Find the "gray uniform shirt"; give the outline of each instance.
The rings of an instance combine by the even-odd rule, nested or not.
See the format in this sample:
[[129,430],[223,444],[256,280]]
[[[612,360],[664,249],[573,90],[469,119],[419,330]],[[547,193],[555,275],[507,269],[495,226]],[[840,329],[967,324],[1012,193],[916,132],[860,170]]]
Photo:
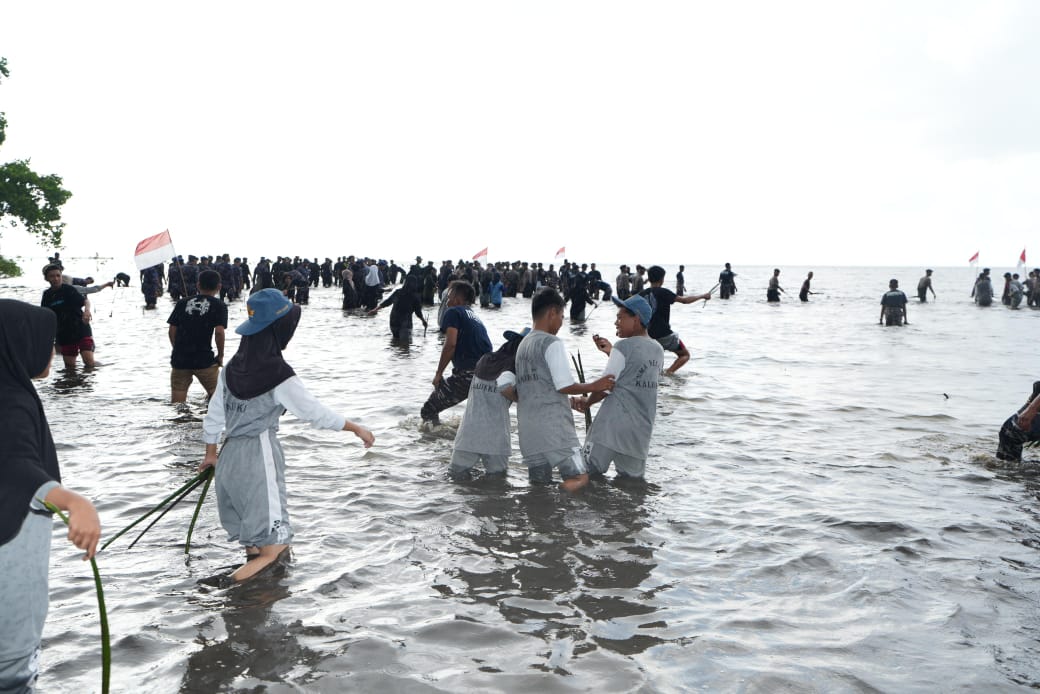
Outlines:
[[226,430],[228,438],[237,437],[257,437],[266,431],[277,432],[280,417],[286,409],[319,429],[341,430],[347,420],[323,405],[307,391],[299,377],[293,376],[269,391],[249,400],[239,400],[225,387],[225,372],[221,370],[218,380],[218,385],[210,402],[203,424],[203,441],[208,444],[219,443],[221,432]]
[[522,340],[516,356],[516,364],[518,404],[517,409],[519,443],[522,455],[527,457],[546,452],[579,447],[568,397],[558,392],[559,388],[567,385],[558,386],[552,375],[545,351],[558,342],[562,348],[562,342],[555,336],[540,330],[533,330]]
[[494,381],[474,377],[471,382],[465,412],[455,438],[454,446],[457,450],[488,455],[503,455],[508,456],[511,452],[509,407],[513,403],[502,395],[502,391],[515,383],[515,374],[506,370]]
[[647,458],[656,411],[657,397],[660,374],[664,359],[663,349],[657,341],[646,337],[633,337],[620,340],[612,347],[625,357],[625,364],[620,374],[614,374],[616,381],[614,389],[602,402],[587,439],[625,455],[643,459]]

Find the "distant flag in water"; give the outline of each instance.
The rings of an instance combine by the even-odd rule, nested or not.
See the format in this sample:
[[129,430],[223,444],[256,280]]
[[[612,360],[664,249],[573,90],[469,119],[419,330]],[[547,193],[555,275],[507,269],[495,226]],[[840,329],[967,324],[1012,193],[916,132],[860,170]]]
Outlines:
[[566,256],[565,248],[565,245],[564,247],[560,247],[556,253],[555,258],[557,260]]
[[138,243],[135,252],[135,263],[139,271],[175,258],[175,253],[169,232],[167,230],[159,234],[147,238]]
[[1024,271],[1026,264],[1026,249],[1023,249],[1020,255],[1017,267],[1020,271]]
[[979,253],[977,250],[976,253],[969,258],[969,264],[973,264],[978,263],[979,257]]
[[488,254],[488,247],[486,247],[474,255],[472,259],[475,261],[482,262],[486,263]]

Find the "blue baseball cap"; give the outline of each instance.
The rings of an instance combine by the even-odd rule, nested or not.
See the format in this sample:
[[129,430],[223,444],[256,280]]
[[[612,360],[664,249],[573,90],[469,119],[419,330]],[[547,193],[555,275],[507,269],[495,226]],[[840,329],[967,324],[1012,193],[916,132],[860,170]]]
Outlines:
[[236,328],[237,333],[246,336],[256,334],[290,312],[294,304],[279,290],[272,288],[267,288],[253,294],[248,298],[247,307],[249,318]]
[[623,301],[619,300],[615,295],[611,297],[613,303],[628,310],[639,317],[641,323],[644,327],[648,326],[653,312],[649,303],[643,296],[638,295],[634,295]]

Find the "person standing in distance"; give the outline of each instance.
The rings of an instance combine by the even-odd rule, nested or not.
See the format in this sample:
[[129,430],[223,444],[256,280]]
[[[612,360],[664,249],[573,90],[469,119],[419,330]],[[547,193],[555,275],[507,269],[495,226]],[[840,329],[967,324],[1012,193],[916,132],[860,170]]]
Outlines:
[[736,274],[731,269],[731,264],[727,262],[722,272],[720,272],[719,279],[720,299],[728,299],[737,292],[735,281]]
[[927,292],[930,290],[934,299],[936,295],[932,286],[932,277],[933,271],[930,269],[926,269],[926,275],[919,280],[917,291],[918,290],[919,303],[927,303]]
[[889,283],[889,290],[882,296],[881,303],[881,312],[879,320],[879,324],[883,323],[887,326],[897,326],[909,324],[907,318],[907,310],[906,308],[908,301],[905,293],[898,289],[898,280],[892,278]]
[[779,284],[779,279],[780,269],[774,269],[772,278],[770,278],[767,290],[767,302],[774,303],[780,302],[780,293],[786,293]]

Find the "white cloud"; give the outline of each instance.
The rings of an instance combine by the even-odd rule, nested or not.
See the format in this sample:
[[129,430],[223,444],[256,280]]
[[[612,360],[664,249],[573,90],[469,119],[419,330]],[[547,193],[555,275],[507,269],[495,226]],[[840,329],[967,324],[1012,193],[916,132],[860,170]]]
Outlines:
[[[75,195],[66,210],[72,253],[128,254],[138,239],[169,227],[182,252],[332,255],[356,252],[392,257],[466,257],[488,245],[492,256],[548,260],[561,244],[582,260],[769,263],[959,264],[983,242],[1012,259],[1030,239],[1040,206],[1028,184],[1040,175],[1035,124],[1040,108],[1027,81],[1040,65],[1040,51],[1028,39],[1039,12],[1029,3],[651,3],[377,3],[291,7],[267,3],[188,3],[162,9],[143,4],[6,3],[0,41],[13,73],[0,92],[11,126],[3,160],[30,155],[38,169],[61,173]],[[29,245],[9,230],[2,241],[6,253]],[[631,258],[633,237],[649,257]]]

